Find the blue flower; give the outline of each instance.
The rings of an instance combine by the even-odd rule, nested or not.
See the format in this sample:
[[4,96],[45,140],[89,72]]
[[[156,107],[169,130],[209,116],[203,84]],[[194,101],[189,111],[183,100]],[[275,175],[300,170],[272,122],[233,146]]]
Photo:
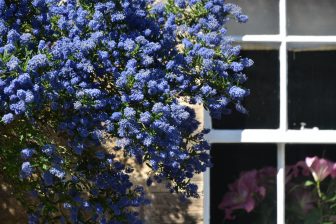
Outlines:
[[241,88],[236,86],[232,86],[229,90],[229,95],[234,99],[241,99],[247,95],[245,94],[247,94],[249,93],[245,90]]
[[15,30],[13,29],[9,31],[7,35],[7,43],[12,43],[12,44],[19,40],[20,38],[20,34]]
[[55,153],[56,149],[55,145],[47,144],[48,145],[44,145],[41,150],[42,150],[43,153],[49,156],[51,156]]
[[50,186],[53,185],[54,181],[53,179],[53,175],[48,171],[47,171],[43,173],[43,179],[44,183],[46,186]]
[[239,72],[243,70],[244,68],[243,64],[238,62],[232,62],[230,66],[233,71],[235,72]]
[[59,179],[63,179],[64,178],[66,173],[61,169],[58,167],[53,167],[49,169],[49,172],[53,175],[59,178]]
[[28,73],[24,73],[20,75],[19,76],[17,80],[20,84],[20,85],[25,86],[32,85],[32,81]]
[[117,22],[121,21],[125,19],[125,15],[122,13],[116,13],[112,15],[111,16],[111,21],[113,22]]
[[214,50],[203,47],[199,49],[198,54],[202,57],[206,59],[209,59],[213,57],[215,53]]
[[123,43],[123,47],[125,50],[130,52],[134,50],[136,46],[135,42],[131,39],[127,38]]
[[19,65],[20,61],[17,57],[13,56],[11,58],[7,64],[6,64],[9,71],[14,71],[18,69],[19,69]]
[[24,101],[21,100],[16,103],[11,104],[10,106],[10,110],[14,112],[17,115],[25,113],[27,108],[26,109],[26,105]]
[[29,60],[27,70],[30,71],[35,71],[40,68],[46,67],[48,64],[48,60],[46,55],[44,54],[39,54],[34,56]]
[[124,114],[126,118],[132,118],[136,115],[136,111],[132,108],[128,107],[124,109]]
[[111,119],[115,121],[119,121],[122,117],[122,113],[120,112],[115,112],[111,115]]
[[31,164],[29,163],[31,162],[24,162],[23,164],[22,162],[21,171],[21,177],[25,179],[26,178],[30,177],[32,174],[34,169],[33,168]]
[[2,123],[3,121],[6,125],[7,124],[11,123],[14,119],[14,115],[11,113],[10,113],[3,115],[2,120]]
[[20,36],[20,40],[21,44],[26,45],[30,43],[32,39],[32,35],[29,33],[25,33]]
[[46,41],[44,40],[40,40],[38,45],[38,49],[41,50],[43,50],[46,46]]
[[235,107],[238,112],[245,114],[249,113],[248,112],[244,106],[239,102],[237,103],[236,103]]
[[[5,0],[0,0],[0,12],[2,12],[6,11],[5,10],[6,5]],[[1,14],[2,13],[0,13],[0,14]]]
[[151,114],[147,111],[145,112],[140,114],[140,121],[145,124],[149,124],[151,120]]
[[21,158],[25,160],[27,160],[31,158],[35,153],[35,150],[30,148],[26,148],[22,150],[21,153]]
[[35,7],[40,7],[45,6],[46,2],[46,0],[33,0],[32,5]]

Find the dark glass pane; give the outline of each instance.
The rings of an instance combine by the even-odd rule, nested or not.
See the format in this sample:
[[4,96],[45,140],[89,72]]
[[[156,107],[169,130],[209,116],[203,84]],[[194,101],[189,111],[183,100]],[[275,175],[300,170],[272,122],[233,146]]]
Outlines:
[[[277,146],[274,144],[213,144],[211,152],[213,166],[210,171],[210,200],[211,224],[217,224],[224,223],[224,211],[220,210],[218,207],[222,200],[223,196],[228,190],[228,185],[236,180],[241,172],[255,169],[259,169],[270,166],[276,167],[276,152]],[[257,215],[252,212],[250,214],[241,216],[233,221],[226,221],[225,224],[261,224],[252,219]],[[275,191],[273,194],[268,195],[275,200],[276,196]],[[275,224],[277,220],[270,219],[273,220],[267,224]]]
[[305,160],[306,157],[312,157],[317,156],[321,158],[323,157],[336,162],[336,145],[324,144],[290,144],[286,145],[286,164],[288,165],[292,165],[298,162],[298,161]]
[[288,15],[287,20],[288,30],[288,34],[293,35],[336,35],[336,0],[318,0],[320,1],[312,0],[288,0],[287,3],[287,11]]
[[232,3],[236,4],[242,8],[244,14],[248,15],[249,19],[247,23],[241,24],[236,22],[230,21],[228,25],[228,30],[229,34],[235,35],[258,34],[279,34],[279,4],[278,0],[229,0],[225,3]]
[[277,50],[252,50],[248,51],[243,51],[242,55],[250,58],[254,60],[254,65],[247,70],[248,80],[245,84],[250,89],[251,93],[242,104],[245,105],[249,112],[248,114],[242,114],[236,111],[229,115],[223,115],[221,120],[212,119],[212,125],[214,129],[275,129],[279,127],[279,55]]
[[319,51],[293,52],[294,51],[288,53],[288,57],[289,65],[288,69],[289,73],[288,78],[288,105],[289,129],[299,129],[304,122],[306,128],[318,127],[320,129],[336,129],[336,105],[335,101],[336,97],[336,65],[335,61],[336,55],[336,51]]

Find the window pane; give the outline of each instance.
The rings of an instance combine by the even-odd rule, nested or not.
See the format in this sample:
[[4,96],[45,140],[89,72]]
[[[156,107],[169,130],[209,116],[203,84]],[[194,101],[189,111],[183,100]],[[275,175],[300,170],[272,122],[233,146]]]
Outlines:
[[[291,144],[286,146],[286,202],[286,223],[294,224],[309,223],[335,223],[331,214],[334,214],[334,209],[333,207],[334,201],[329,199],[335,196],[336,181],[333,177],[332,179],[334,162],[336,162],[336,145],[324,145],[320,144],[312,145],[299,145]],[[305,159],[308,157],[315,157],[315,156],[319,157],[311,160],[311,170],[309,169]],[[315,176],[312,175],[312,170],[314,170]],[[320,182],[318,187],[317,181]]]
[[232,3],[236,4],[241,7],[244,13],[249,16],[249,21],[245,24],[240,24],[232,21],[228,23],[228,28],[229,34],[234,35],[259,34],[279,34],[279,5],[278,0],[229,0],[225,3]]
[[304,124],[306,128],[318,127],[320,129],[336,129],[336,105],[335,101],[336,97],[336,65],[335,61],[336,55],[336,51],[303,51],[299,52],[291,51],[288,54],[289,67],[288,84],[288,106],[289,128],[292,129],[300,129]]
[[297,42],[290,42],[292,43],[287,43],[287,47],[289,51],[297,52],[308,51],[335,51],[336,49],[336,43],[328,42],[323,43],[319,43]]
[[336,35],[336,0],[318,0],[320,1],[312,0],[288,0],[287,3],[287,7],[288,17],[287,21],[288,29],[288,34],[293,35]]
[[254,60],[254,65],[246,72],[249,78],[245,85],[249,88],[251,92],[250,96],[247,97],[243,104],[245,105],[249,112],[249,114],[241,114],[235,111],[231,114],[222,116],[222,120],[217,120],[213,119],[212,124],[214,129],[275,129],[279,127],[279,55],[277,50],[269,50],[265,51],[256,50],[244,51],[241,54]]
[[332,160],[336,162],[336,145],[334,144],[287,144],[286,147],[286,165],[296,164],[295,163],[301,160],[302,161],[307,157],[312,157],[316,156],[326,158],[330,160]]
[[[254,169],[259,170],[266,167],[276,167],[276,152],[277,146],[274,144],[213,144],[211,152],[213,166],[210,171],[210,218],[211,216],[210,223],[214,224],[222,223],[231,224],[259,223],[276,224],[276,191],[270,191],[266,192],[267,198],[272,200],[272,209],[267,217],[267,222],[260,222],[260,217],[257,212],[264,205],[266,201],[260,201],[256,198],[255,198],[256,207],[248,214],[241,209],[234,211],[233,215],[235,215],[237,219],[231,221],[227,220],[223,222],[225,215],[224,211],[218,208],[219,204],[221,204],[224,194],[229,192],[228,185],[236,181],[242,171],[250,171]],[[276,177],[272,175],[267,181],[271,182],[272,189],[276,189]],[[258,179],[258,187],[262,186]],[[250,179],[251,183],[257,179]],[[256,192],[256,197],[259,195]],[[260,157],[262,154],[262,160]]]

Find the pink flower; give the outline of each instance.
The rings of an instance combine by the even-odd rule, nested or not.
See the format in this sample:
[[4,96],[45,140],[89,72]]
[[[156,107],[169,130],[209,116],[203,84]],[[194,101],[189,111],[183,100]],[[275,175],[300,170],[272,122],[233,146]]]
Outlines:
[[226,193],[223,198],[221,203],[219,206],[220,209],[225,210],[225,219],[235,219],[232,215],[233,210],[243,209],[247,212],[251,212],[255,207],[255,201],[254,196],[256,193],[262,197],[264,197],[266,193],[266,188],[257,186],[257,171],[255,170],[242,173],[239,179],[235,182],[229,186],[230,192]]
[[336,163],[333,164],[333,169],[331,173],[331,177],[334,178],[336,177]]
[[286,177],[285,182],[286,184],[290,183],[293,179],[298,177],[301,176],[301,175],[306,177],[311,175],[311,171],[310,170],[305,162],[306,161],[300,161],[293,165],[286,165]]
[[307,157],[305,160],[306,164],[311,172],[315,181],[318,182],[320,182],[330,175],[331,175],[334,170],[334,164],[331,162],[327,160],[318,158],[317,156],[313,157]]
[[268,179],[276,176],[277,172],[276,168],[272,167],[265,167],[261,169],[258,172],[258,179],[264,179],[264,178]]

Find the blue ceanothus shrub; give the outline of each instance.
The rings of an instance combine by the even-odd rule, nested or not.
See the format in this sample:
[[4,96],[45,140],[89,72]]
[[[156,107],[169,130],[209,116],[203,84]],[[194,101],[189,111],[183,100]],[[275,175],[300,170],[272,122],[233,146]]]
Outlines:
[[[1,121],[0,158],[1,171],[8,182],[14,186],[16,195],[27,209],[30,223],[139,223],[137,214],[133,208],[147,203],[142,187],[133,185],[129,177],[133,169],[116,156],[122,154],[150,167],[151,173],[147,183],[166,181],[167,188],[186,197],[197,197],[197,186],[189,182],[194,174],[202,172],[211,165],[208,151],[210,147],[203,137],[207,130],[195,134],[199,125],[194,110],[182,103],[197,104],[202,103],[212,116],[218,117],[234,108],[241,112],[247,112],[241,102],[250,92],[241,86],[247,79],[243,69],[252,65],[252,60],[240,57],[240,46],[234,46],[227,36],[226,23],[232,18],[242,23],[247,20],[238,7],[220,0],[171,0],[167,2],[139,0],[0,0],[0,117]],[[101,146],[107,141],[114,141],[115,147],[106,152]]]

